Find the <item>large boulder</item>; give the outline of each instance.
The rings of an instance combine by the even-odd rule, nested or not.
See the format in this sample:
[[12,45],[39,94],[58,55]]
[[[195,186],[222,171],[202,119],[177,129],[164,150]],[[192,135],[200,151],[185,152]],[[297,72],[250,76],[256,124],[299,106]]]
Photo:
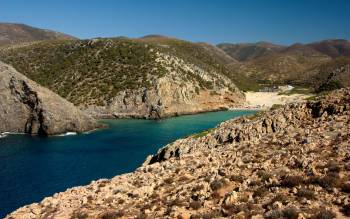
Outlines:
[[25,133],[43,135],[51,135],[68,132],[82,132],[94,129],[98,127],[98,125],[96,121],[82,112],[71,103],[49,90],[40,86],[31,80],[27,78],[18,72],[12,67],[1,62],[0,63],[0,133],[5,132]]

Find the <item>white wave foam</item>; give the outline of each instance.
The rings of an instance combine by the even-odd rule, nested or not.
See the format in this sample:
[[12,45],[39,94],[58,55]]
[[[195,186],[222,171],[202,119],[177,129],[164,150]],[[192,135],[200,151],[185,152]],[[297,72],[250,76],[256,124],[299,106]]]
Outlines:
[[75,132],[67,132],[67,133],[59,135],[57,136],[66,136],[77,135],[77,133]]

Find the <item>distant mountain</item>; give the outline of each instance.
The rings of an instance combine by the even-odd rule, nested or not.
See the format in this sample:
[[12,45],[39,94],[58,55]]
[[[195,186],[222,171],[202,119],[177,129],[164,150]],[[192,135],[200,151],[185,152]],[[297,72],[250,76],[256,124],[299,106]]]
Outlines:
[[[219,44],[218,47],[222,48],[228,54],[241,62],[239,73],[248,76],[252,80],[256,81],[261,84],[283,84],[287,83],[298,84],[302,84],[306,86],[316,86],[314,82],[318,74],[326,75],[325,71],[320,71],[319,67],[327,65],[334,66],[330,63],[339,63],[339,61],[332,62],[332,59],[343,56],[350,56],[350,43],[346,40],[326,40],[308,44],[303,44],[297,43],[287,47],[262,42],[254,44]],[[329,70],[331,68],[325,68]]]
[[294,45],[282,49],[282,50],[268,54],[262,56],[251,60],[245,63],[241,68],[241,72],[245,74],[253,79],[262,83],[275,83],[279,84],[292,83],[303,83],[307,82],[308,74],[307,76],[306,72],[312,72],[309,70],[315,68],[331,59],[330,57],[319,52],[308,46],[300,44],[294,44]]
[[114,38],[106,39],[44,41],[32,44],[0,49],[0,59],[12,65],[28,77],[42,85],[49,88],[60,95],[96,117],[135,117],[160,118],[168,116],[206,111],[219,110],[240,104],[245,100],[241,91],[256,85],[253,81],[249,81],[247,77],[237,71],[238,62],[216,47],[205,43],[194,43],[167,37],[154,36],[138,39]]
[[274,44],[266,42],[260,42],[256,43],[245,43],[235,44],[225,43],[219,44],[216,46],[224,51],[233,58],[237,60],[242,62],[251,60],[266,55],[283,50],[284,46]]
[[342,39],[333,39],[331,40],[326,40],[309,44],[307,45],[309,46],[316,50],[333,58],[341,56],[350,56],[350,41]]
[[24,24],[2,23],[0,23],[0,46],[7,45],[11,45],[25,42],[29,42],[45,40],[51,40],[58,39],[69,40],[76,39],[75,37],[65,34],[62,33],[49,30],[41,29],[29,26]]

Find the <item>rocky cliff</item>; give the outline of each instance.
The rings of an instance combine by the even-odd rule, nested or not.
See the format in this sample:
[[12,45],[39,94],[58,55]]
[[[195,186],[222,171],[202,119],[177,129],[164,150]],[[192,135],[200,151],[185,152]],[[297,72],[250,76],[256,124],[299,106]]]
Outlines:
[[0,62],[0,133],[5,132],[25,133],[43,135],[51,135],[68,132],[82,132],[94,129],[98,126],[95,120],[91,118],[79,110],[71,103],[65,100],[56,94],[28,79],[10,66]]
[[134,172],[109,179],[102,179],[85,186],[72,188],[36,203],[21,208],[7,216],[7,218],[344,218],[350,216],[350,154],[350,89],[344,89],[307,103],[294,104],[248,117],[231,120],[223,123],[216,128],[172,143],[163,149],[143,166]]

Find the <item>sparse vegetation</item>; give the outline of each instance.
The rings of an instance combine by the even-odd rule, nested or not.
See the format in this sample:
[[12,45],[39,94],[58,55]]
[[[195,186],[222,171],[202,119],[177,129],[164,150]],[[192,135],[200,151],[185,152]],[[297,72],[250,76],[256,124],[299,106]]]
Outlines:
[[282,186],[291,188],[297,186],[301,185],[303,182],[303,177],[298,175],[289,175],[287,176],[286,176],[282,179],[281,184]]
[[191,135],[192,138],[197,138],[205,136],[210,133],[213,129],[214,128],[210,128],[210,129],[205,130],[199,133]]
[[310,200],[310,199],[314,199],[315,198],[315,194],[314,191],[304,188],[300,188],[302,189],[299,189],[296,195],[299,197],[304,198],[306,198]]
[[336,214],[333,212],[329,210],[325,209],[320,209],[315,215],[310,218],[313,219],[331,219],[336,218]]

